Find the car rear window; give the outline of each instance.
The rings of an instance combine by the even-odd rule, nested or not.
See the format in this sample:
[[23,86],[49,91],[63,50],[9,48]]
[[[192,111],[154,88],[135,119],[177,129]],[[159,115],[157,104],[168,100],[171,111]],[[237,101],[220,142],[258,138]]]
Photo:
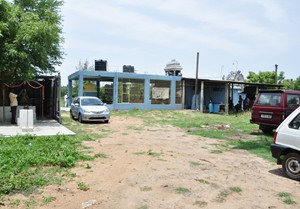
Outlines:
[[260,93],[257,103],[257,105],[266,106],[280,106],[280,105],[282,98],[282,93],[273,93],[263,92],[265,93]]
[[300,114],[298,114],[289,124],[289,128],[295,129],[299,129],[300,127]]

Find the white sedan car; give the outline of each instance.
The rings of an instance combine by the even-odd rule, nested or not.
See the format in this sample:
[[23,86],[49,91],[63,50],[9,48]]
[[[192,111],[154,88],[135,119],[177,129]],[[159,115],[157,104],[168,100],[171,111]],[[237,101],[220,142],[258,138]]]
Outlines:
[[110,112],[108,108],[106,106],[99,98],[90,96],[81,96],[74,98],[72,103],[70,107],[70,117],[73,119],[78,119],[78,121],[82,123],[84,121],[96,121],[108,123],[110,118]]

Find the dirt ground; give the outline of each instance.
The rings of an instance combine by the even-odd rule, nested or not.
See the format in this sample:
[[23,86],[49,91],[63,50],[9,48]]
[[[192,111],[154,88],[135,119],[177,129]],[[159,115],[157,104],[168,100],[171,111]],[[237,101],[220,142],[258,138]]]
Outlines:
[[[47,205],[39,205],[34,208],[47,209],[78,209],[82,208],[117,209],[192,209],[196,208],[231,209],[267,209],[300,208],[300,184],[283,176],[281,167],[258,157],[243,150],[231,150],[221,146],[224,141],[189,135],[186,130],[169,126],[146,126],[142,121],[135,118],[128,118],[113,116],[109,124],[94,124],[111,131],[107,133],[107,137],[94,141],[85,142],[84,145],[91,147],[94,153],[106,153],[109,158],[98,158],[94,161],[88,163],[90,168],[79,166],[71,170],[77,174],[73,181],[68,182],[60,186],[49,186],[45,188],[38,194],[34,194],[31,198],[38,200],[44,197],[52,196],[56,199]],[[297,202],[293,204],[284,203],[288,198],[277,195],[282,192],[291,193],[290,200]],[[78,182],[82,182],[90,188],[86,191],[78,189]],[[29,198],[20,196],[16,198],[23,199]]]

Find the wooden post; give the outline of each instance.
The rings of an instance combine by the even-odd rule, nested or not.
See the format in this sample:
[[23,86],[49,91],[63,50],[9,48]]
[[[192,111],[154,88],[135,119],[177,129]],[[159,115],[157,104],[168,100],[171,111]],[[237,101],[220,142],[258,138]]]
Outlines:
[[204,103],[203,105],[204,99],[204,81],[201,81],[201,88],[200,93],[201,91],[200,96],[200,112],[203,113],[203,107]]
[[197,110],[197,93],[198,79],[198,70],[199,56],[199,52],[197,52],[197,56],[196,67],[196,73],[195,86],[194,101],[194,110]]

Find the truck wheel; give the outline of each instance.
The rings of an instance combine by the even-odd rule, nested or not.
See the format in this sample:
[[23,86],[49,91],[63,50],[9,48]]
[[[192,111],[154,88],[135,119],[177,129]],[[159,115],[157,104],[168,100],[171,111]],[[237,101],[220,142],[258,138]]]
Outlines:
[[300,180],[300,155],[295,153],[290,153],[286,155],[283,161],[282,166],[284,173],[290,178],[296,180]]
[[273,132],[273,128],[271,127],[261,127],[261,129],[264,134],[271,135]]

